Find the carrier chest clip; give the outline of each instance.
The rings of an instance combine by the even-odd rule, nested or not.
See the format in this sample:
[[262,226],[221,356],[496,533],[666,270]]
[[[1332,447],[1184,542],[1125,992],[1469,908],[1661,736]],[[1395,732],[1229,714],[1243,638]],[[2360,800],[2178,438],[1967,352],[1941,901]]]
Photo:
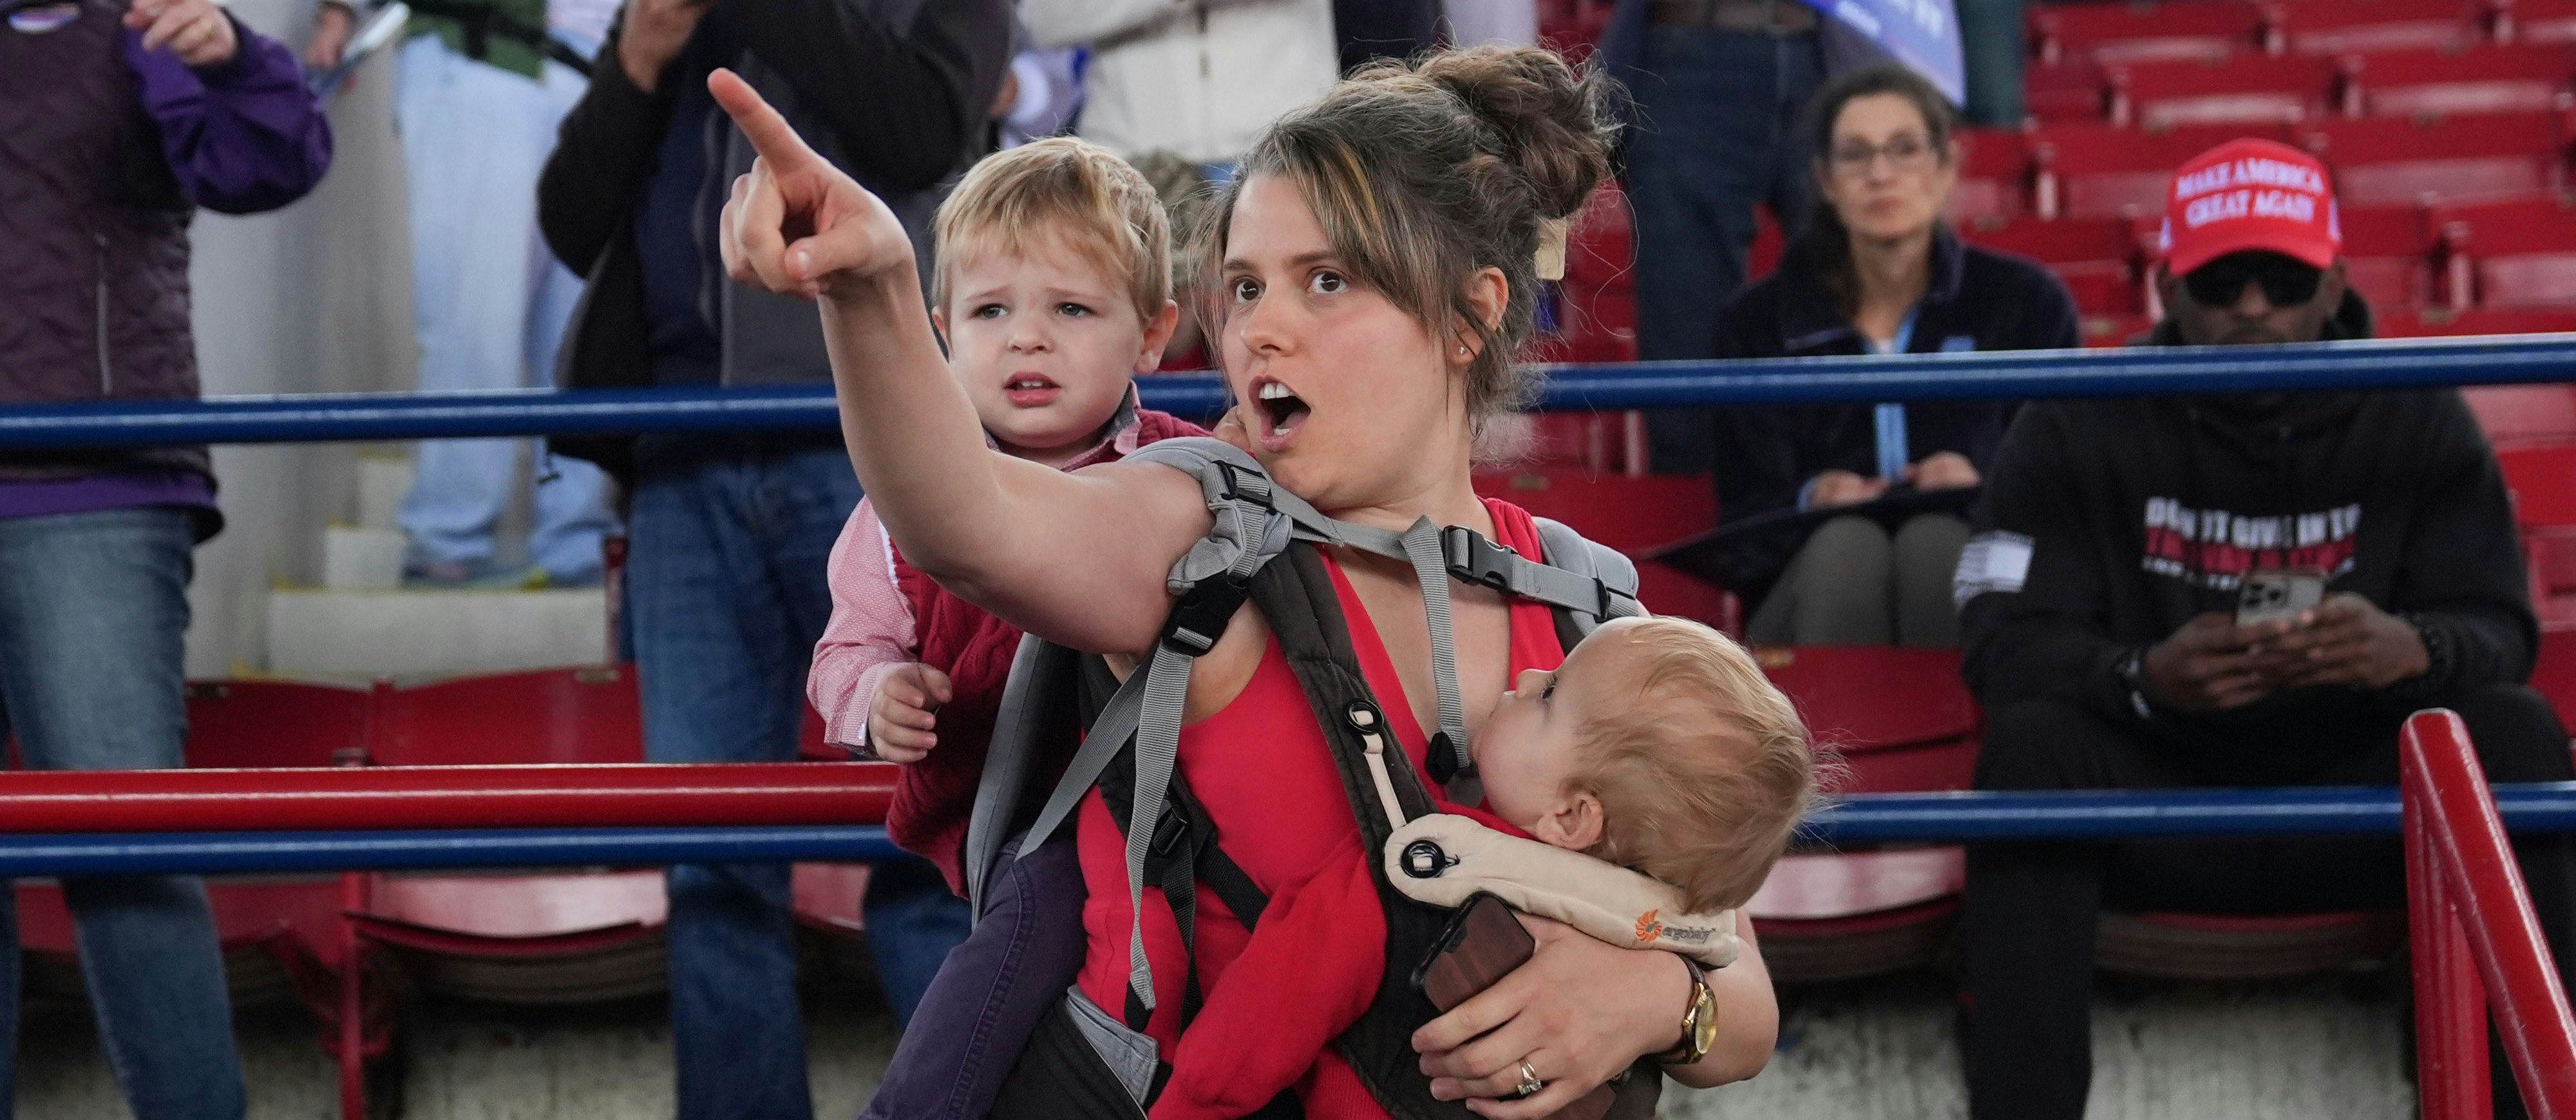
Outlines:
[[1179,597],[1167,619],[1159,644],[1173,653],[1192,658],[1203,656],[1213,648],[1249,594],[1251,577],[1222,572],[1200,580]]
[[1449,525],[1441,530],[1442,551],[1449,571],[1453,577],[1468,584],[1485,586],[1506,593],[1512,592],[1512,564],[1521,557],[1515,549],[1494,542],[1468,528]]

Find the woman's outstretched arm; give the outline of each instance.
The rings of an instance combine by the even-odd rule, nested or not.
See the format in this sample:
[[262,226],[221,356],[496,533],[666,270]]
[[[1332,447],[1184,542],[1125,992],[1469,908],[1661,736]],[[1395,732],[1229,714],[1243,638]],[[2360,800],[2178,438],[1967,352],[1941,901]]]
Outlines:
[[811,150],[780,115],[734,74],[720,69],[709,78],[710,89],[760,153],[751,173],[737,179],[723,215],[722,254],[733,280],[820,300],[845,439],[859,479],[889,534],[910,563],[1007,621],[1058,643],[1096,652],[1138,652],[1150,646],[1170,605],[1164,582],[1170,565],[1210,527],[1196,483],[1179,472],[1151,465],[1106,464],[1071,475],[989,450],[972,405],[949,374],[920,294],[910,239],[887,206]]

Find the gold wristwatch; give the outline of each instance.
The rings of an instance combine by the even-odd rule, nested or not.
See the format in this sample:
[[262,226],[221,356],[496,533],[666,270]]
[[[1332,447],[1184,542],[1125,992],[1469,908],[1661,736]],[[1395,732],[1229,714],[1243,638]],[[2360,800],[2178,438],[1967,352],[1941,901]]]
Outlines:
[[1671,1049],[1657,1055],[1656,1060],[1666,1066],[1686,1066],[1698,1063],[1713,1049],[1717,1038],[1718,1019],[1717,1008],[1703,969],[1696,961],[1686,956],[1680,958],[1687,968],[1692,985],[1689,1007],[1682,1021],[1680,1041]]

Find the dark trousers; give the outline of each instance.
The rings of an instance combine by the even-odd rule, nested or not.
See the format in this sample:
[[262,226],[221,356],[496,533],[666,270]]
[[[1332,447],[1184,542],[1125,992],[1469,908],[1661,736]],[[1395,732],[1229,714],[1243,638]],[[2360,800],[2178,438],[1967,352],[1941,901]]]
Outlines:
[[[1767,204],[1792,235],[1803,225],[1814,196],[1812,161],[1800,124],[1806,105],[1824,81],[1822,52],[1817,35],[1783,36],[1692,27],[1652,26],[1647,29],[1635,97],[1639,124],[1630,141],[1628,187],[1634,218],[1638,350],[1641,360],[1715,357],[1719,313],[1745,282],[1758,205]],[[1653,469],[1662,473],[1705,473],[1714,459],[1713,421],[1708,409],[1682,409],[1648,414]]]
[[1086,893],[1069,827],[1022,860],[1012,844],[990,876],[984,914],[964,941],[951,950],[927,988],[861,1120],[976,1120],[987,1115],[1041,1020],[1058,1005],[1077,978],[1086,950],[1082,921]]
[[[2072,1120],[2084,1112],[2091,1074],[2090,1006],[2097,913],[2101,908],[2263,914],[2402,907],[2406,902],[2399,840],[2376,837],[2165,841],[2112,844],[1996,843],[1969,847],[1965,924],[1969,1013],[1965,1040],[1971,1115],[1978,1120]],[[2131,731],[2078,703],[2043,699],[1992,710],[1976,774],[1977,789],[2059,790],[2281,785],[2392,785],[2399,779],[2398,718],[2305,719],[2258,735],[2201,730]],[[2495,685],[2454,700],[2490,782],[2564,781],[2572,776],[2568,737],[2548,703],[2527,687]],[[2576,865],[2567,836],[2533,834],[2513,843],[2550,949],[2565,977],[2576,901]],[[2498,1062],[2498,1115],[2516,1114],[2508,1072]],[[2342,754],[2319,750],[2338,741],[2351,744]]]

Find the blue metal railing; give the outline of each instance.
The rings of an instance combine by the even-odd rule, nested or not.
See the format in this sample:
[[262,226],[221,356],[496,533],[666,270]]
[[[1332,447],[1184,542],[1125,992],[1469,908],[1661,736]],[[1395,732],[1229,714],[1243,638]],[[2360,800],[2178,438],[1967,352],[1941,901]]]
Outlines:
[[[1972,353],[1552,367],[1538,407],[1553,410],[1689,407],[1734,404],[2108,396],[2416,387],[2576,381],[2576,336],[2502,336],[2293,346]],[[126,446],[184,443],[263,443],[543,435],[830,428],[838,415],[829,385],[781,388],[340,394],[85,403],[0,409],[0,449]],[[1180,415],[1209,417],[1225,406],[1225,387],[1212,375],[1177,375],[1142,380],[1147,405]]]
[[[169,873],[218,874],[727,862],[807,859],[861,861],[889,858],[896,853],[881,826],[840,826],[618,828],[0,835],[0,876]],[[2391,787],[2074,793],[1935,793],[1854,795],[1809,820],[1806,841],[1841,845],[1992,840],[2105,840],[2168,837],[2396,834],[2400,823],[2399,794]],[[2513,831],[2576,831],[2576,782],[2495,786],[2500,813]]]

